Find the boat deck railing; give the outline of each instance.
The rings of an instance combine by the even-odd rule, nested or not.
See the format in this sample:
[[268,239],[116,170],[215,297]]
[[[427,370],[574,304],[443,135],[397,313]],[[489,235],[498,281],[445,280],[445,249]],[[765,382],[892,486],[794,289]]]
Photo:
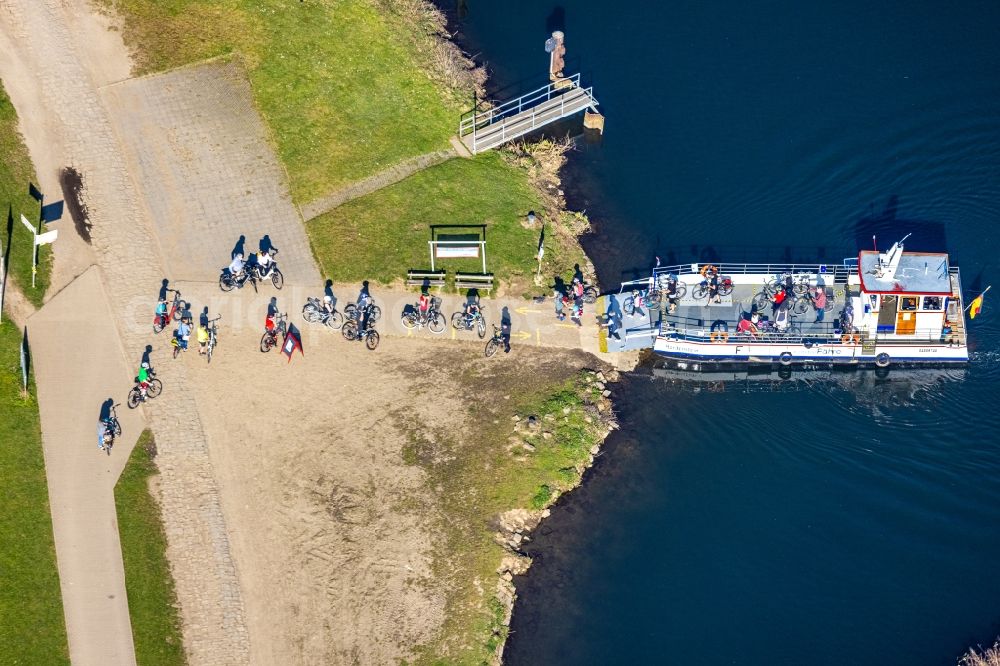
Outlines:
[[[812,263],[729,263],[699,262],[658,267],[653,269],[652,276],[656,280],[661,275],[675,274],[679,276],[697,274],[702,267],[710,264],[716,266],[722,275],[735,275],[758,274],[769,275],[777,277],[785,274],[824,275],[832,276],[834,283],[846,283],[848,276],[857,271],[857,258],[846,258],[839,265],[820,262]],[[633,280],[626,284],[638,284],[649,281],[645,280]]]
[[[826,344],[850,342],[881,346],[898,345],[910,345],[924,343],[936,345],[952,343],[964,344],[964,336],[944,333],[939,329],[916,330],[913,334],[903,336],[890,333],[879,333],[874,336],[861,332],[849,333],[839,328],[836,323],[820,324],[811,324],[809,333],[802,333],[794,323],[784,332],[758,332],[753,334],[736,332],[737,322],[718,319],[711,321],[670,315],[660,320],[658,336],[665,338],[698,342],[724,342],[720,333],[726,332],[725,341],[736,342],[776,344]],[[719,330],[713,331],[713,325]]]

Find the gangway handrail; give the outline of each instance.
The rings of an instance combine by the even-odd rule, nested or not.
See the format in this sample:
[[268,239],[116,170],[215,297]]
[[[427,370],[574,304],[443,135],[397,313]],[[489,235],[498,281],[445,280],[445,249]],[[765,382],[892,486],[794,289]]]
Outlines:
[[[481,111],[474,108],[464,113],[460,119],[458,137],[464,140],[471,135],[471,153],[479,152],[480,134],[484,133],[488,136],[483,141],[489,148],[527,133],[548,123],[588,108],[594,109],[599,104],[593,95],[593,87],[582,88],[580,84],[580,73],[550,83],[514,99]],[[523,113],[524,117],[512,123],[512,131],[507,131],[508,120],[519,117]],[[576,94],[571,101],[571,108],[567,111],[567,99],[575,90]],[[553,100],[558,100],[558,104],[547,104]],[[499,133],[499,141],[495,140]]]
[[[481,112],[477,112],[473,109],[463,114],[460,122],[459,135],[463,136],[471,132],[474,125],[480,125],[481,120],[485,120],[487,125],[494,122],[497,116],[503,116],[516,106],[518,114],[532,102],[538,101],[544,96],[547,102],[556,91],[563,92],[580,87],[580,73],[573,75],[548,84],[511,100],[495,106]],[[566,85],[565,81],[569,81],[571,85]]]

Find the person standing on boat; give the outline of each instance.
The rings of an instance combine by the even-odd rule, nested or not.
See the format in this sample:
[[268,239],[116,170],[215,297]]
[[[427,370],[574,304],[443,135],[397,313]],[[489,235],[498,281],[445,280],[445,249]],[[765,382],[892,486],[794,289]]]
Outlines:
[[772,303],[772,316],[774,316],[787,298],[787,294],[784,288],[779,286],[777,291],[771,299]]
[[716,273],[709,279],[709,293],[710,299],[713,299],[715,303],[721,303],[721,297],[719,293],[720,283],[719,275]]
[[820,286],[815,288],[812,297],[812,303],[816,311],[816,318],[814,323],[820,323],[824,321],[825,309],[827,302],[827,298],[824,287]]

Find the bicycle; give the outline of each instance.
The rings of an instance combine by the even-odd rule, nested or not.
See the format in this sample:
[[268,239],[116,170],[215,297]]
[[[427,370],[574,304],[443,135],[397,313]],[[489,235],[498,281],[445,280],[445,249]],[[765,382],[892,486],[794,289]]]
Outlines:
[[[670,298],[672,295],[677,301],[685,296],[687,292],[687,285],[679,280],[677,275],[673,274],[660,274],[654,284],[651,294],[655,294],[655,297],[658,303],[664,297]],[[670,284],[674,284],[674,294],[669,293]]]
[[[731,277],[727,276],[719,276],[718,281],[718,295],[721,297],[731,294],[734,286]],[[692,293],[692,297],[696,300],[704,299],[709,297],[711,290],[708,280],[703,280],[699,285],[695,287]]]
[[490,340],[487,341],[485,348],[485,357],[488,358],[493,357],[503,344],[502,328],[493,323],[494,333]]
[[[806,294],[797,297],[793,304],[792,309],[795,314],[805,314],[813,304],[813,296],[807,292]],[[830,312],[834,309],[836,305],[832,289],[826,287],[826,302],[824,308],[824,312]]]
[[280,290],[283,285],[283,275],[278,267],[274,258],[278,252],[276,248],[268,248],[268,254],[271,260],[268,263],[265,269],[258,263],[252,264],[252,269],[257,280],[263,282],[269,279],[275,288]]
[[171,320],[175,321],[179,321],[183,313],[191,305],[180,299],[181,293],[177,290],[171,290],[174,294],[173,300],[168,312],[163,314],[154,314],[153,331],[157,334],[162,331]]
[[[346,318],[358,320],[360,314],[358,307],[355,303],[349,303],[345,308],[344,314]],[[373,324],[380,319],[382,312],[379,306],[373,304],[371,307],[371,311],[369,315]]]
[[626,315],[632,316],[637,310],[642,311],[646,309],[659,307],[659,298],[653,299],[653,293],[646,291],[640,291],[637,304],[635,296],[631,294],[624,299],[622,303],[622,309]]
[[309,323],[320,323],[325,325],[334,330],[339,330],[342,326],[344,322],[344,315],[335,308],[328,312],[323,303],[319,298],[311,297],[307,297],[307,303],[303,306],[302,313],[304,320]]
[[120,403],[112,405],[109,415],[103,422],[105,426],[103,445],[103,448],[109,456],[113,445],[116,438],[122,435],[122,430],[116,414],[116,407],[120,406]]
[[277,336],[280,332],[283,338],[286,334],[286,330],[287,313],[277,315],[276,321],[273,327],[265,331],[261,339],[260,346],[261,353],[267,353],[274,347],[278,345]]
[[207,327],[209,335],[209,339],[206,345],[207,364],[208,362],[210,364],[214,349],[217,343],[217,326],[214,324],[221,319],[221,314],[215,318],[208,321],[208,325]]
[[457,330],[471,330],[475,329],[479,338],[484,340],[486,332],[486,323],[481,305],[474,313],[468,313],[464,311],[455,312],[452,316],[452,326]]
[[369,350],[374,351],[377,347],[379,343],[380,337],[378,333],[374,328],[374,319],[370,320],[365,330],[359,332],[358,327],[358,320],[352,319],[345,322],[342,329],[342,333],[347,340],[354,341],[361,337],[365,338],[365,345]]
[[418,306],[405,309],[401,316],[401,322],[404,327],[408,329],[421,328],[426,324],[432,333],[439,334],[445,330],[446,322],[444,316],[440,311],[441,299],[437,297],[433,297],[430,306],[425,315],[421,315],[420,311]]
[[173,348],[172,356],[175,360],[182,351],[187,351],[187,346],[188,336],[185,336],[182,345],[182,340],[178,337],[176,328],[171,339],[171,344]]
[[148,372],[147,387],[144,394],[137,377],[136,382],[127,397],[127,404],[130,409],[134,409],[148,398],[152,399],[158,396],[162,391],[162,382],[155,377],[155,373],[151,368]]

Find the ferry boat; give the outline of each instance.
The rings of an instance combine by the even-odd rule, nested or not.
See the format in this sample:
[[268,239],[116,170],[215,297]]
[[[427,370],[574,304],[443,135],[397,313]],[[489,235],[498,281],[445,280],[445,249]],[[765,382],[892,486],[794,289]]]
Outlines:
[[[656,268],[647,283],[649,303],[659,303],[652,309],[659,314],[653,350],[683,369],[708,369],[718,364],[775,365],[817,364],[874,366],[963,364],[969,362],[960,274],[945,253],[905,252],[903,243],[909,235],[884,252],[864,251],[838,265],[815,264],[692,264]],[[622,300],[627,307],[631,287],[623,284]],[[708,280],[715,274],[717,290],[712,292]]]

